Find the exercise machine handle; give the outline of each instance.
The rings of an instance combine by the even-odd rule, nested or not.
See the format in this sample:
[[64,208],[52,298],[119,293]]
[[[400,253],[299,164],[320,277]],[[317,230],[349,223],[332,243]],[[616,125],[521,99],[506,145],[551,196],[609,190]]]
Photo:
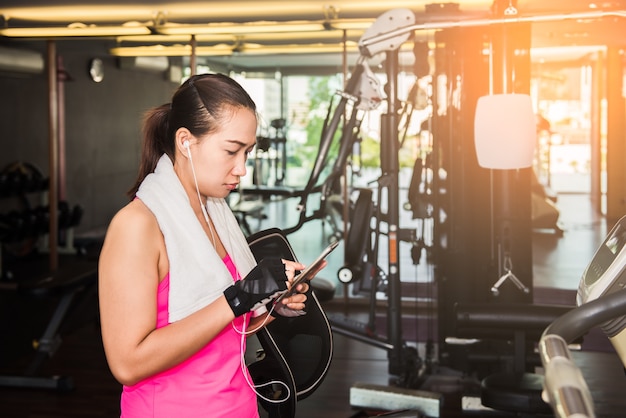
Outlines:
[[626,310],[626,288],[586,303],[569,311],[558,318],[545,329],[539,342],[539,351],[545,372],[544,389],[542,395],[544,401],[550,404],[556,416],[560,418],[590,418],[595,417],[593,402],[589,389],[579,368],[572,360],[568,344],[580,337],[593,328],[624,314]]

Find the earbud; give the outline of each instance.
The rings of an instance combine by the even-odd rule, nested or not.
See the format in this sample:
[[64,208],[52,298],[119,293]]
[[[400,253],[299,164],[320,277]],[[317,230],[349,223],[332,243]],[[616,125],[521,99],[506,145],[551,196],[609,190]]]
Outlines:
[[187,155],[191,162],[190,144],[189,140],[185,140],[183,143],[184,148],[186,149]]

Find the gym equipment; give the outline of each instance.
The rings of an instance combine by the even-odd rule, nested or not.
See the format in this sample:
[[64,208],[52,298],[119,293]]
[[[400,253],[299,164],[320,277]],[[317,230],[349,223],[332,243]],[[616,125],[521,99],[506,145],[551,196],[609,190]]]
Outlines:
[[[290,418],[296,416],[296,403],[312,394],[321,384],[330,366],[333,352],[333,339],[329,323],[315,293],[315,279],[313,277],[305,306],[306,315],[288,318],[279,317],[255,334],[261,345],[261,349],[257,351],[255,361],[249,365],[249,371],[256,385],[276,380],[283,382],[295,396],[291,396],[283,402],[275,404],[260,399],[261,406],[269,413],[270,418]],[[250,248],[257,261],[270,257],[278,257],[291,260],[297,260],[284,232],[277,228],[274,228],[258,232],[247,238]],[[268,391],[261,394],[271,399],[281,399],[284,393],[274,393],[283,389],[275,384],[262,389]],[[248,349],[253,348],[249,337]]]
[[[567,307],[527,305],[517,306],[510,305],[498,307],[458,306],[458,321],[464,336],[493,338],[496,333],[516,333],[515,343],[514,372],[501,372],[486,377],[482,382],[482,403],[486,406],[517,413],[546,414],[553,411],[558,417],[595,417],[593,403],[588,386],[571,356],[569,344],[574,343],[592,328],[599,326],[611,341],[622,362],[626,366],[626,350],[624,338],[626,322],[626,263],[626,217],[622,217],[613,227],[597,250],[584,272],[580,281],[576,300],[578,307]],[[522,338],[531,335],[549,318],[553,318],[544,328],[538,345],[541,363],[545,370],[545,377],[528,372],[526,364],[527,350],[533,347],[524,344]]]
[[535,170],[533,168],[531,175],[531,191],[532,189],[531,203],[532,225],[537,230],[552,230],[557,235],[562,236],[564,232],[561,228],[558,223],[560,212],[556,205],[556,195],[547,191],[545,186],[539,183]]
[[[339,190],[338,183],[345,170],[348,159],[352,152],[354,144],[359,142],[358,130],[363,116],[363,111],[376,108],[382,101],[382,92],[378,81],[369,67],[365,55],[357,63],[344,90],[338,91],[339,101],[330,103],[324,124],[316,157],[311,172],[303,189],[300,190],[281,185],[272,186],[256,185],[247,188],[242,192],[248,195],[265,197],[276,196],[286,198],[300,198],[297,207],[300,214],[296,224],[284,230],[287,235],[299,230],[307,222],[318,219],[325,220],[329,218],[329,214],[333,209],[331,201],[333,196],[337,194]],[[339,141],[339,149],[338,154],[326,178],[320,181],[322,173],[329,166],[328,155],[334,141]],[[320,193],[318,207],[311,209],[309,202],[312,194]],[[340,138],[336,138],[337,129],[343,121]],[[411,12],[403,10],[402,14],[413,16]],[[410,35],[406,34],[399,38],[407,39]],[[283,129],[281,125],[277,123],[277,130]],[[337,233],[339,228],[331,225]],[[399,12],[392,12],[388,15],[396,14]],[[397,43],[396,48],[401,45]],[[268,144],[264,139],[263,143]]]
[[[403,375],[422,367],[420,360],[405,348],[401,329],[399,249],[398,242],[403,234],[398,225],[398,106],[396,80],[398,73],[398,48],[416,30],[434,29],[442,30],[435,35],[437,71],[436,104],[437,111],[433,119],[433,134],[439,137],[433,153],[433,172],[445,171],[445,185],[439,175],[434,176],[435,203],[434,207],[435,255],[437,266],[439,335],[442,339],[449,335],[454,319],[454,307],[460,300],[497,305],[517,302],[529,305],[532,300],[532,275],[530,259],[530,234],[532,230],[530,207],[530,182],[528,169],[495,174],[478,166],[474,152],[473,115],[477,98],[489,92],[493,94],[493,83],[501,82],[498,88],[507,94],[513,84],[516,91],[529,91],[529,54],[512,54],[517,50],[528,50],[531,17],[517,17],[512,21],[507,7],[508,16],[492,19],[438,21],[415,24],[413,13],[404,9],[393,10],[381,16],[359,41],[360,59],[357,64],[333,116],[325,127],[318,155],[324,157],[330,143],[324,139],[333,137],[347,104],[360,103],[357,86],[366,84],[366,59],[381,53],[385,54],[384,68],[387,75],[387,113],[381,117],[381,176],[378,184],[386,201],[378,221],[385,224],[389,251],[388,278],[388,338],[381,342],[369,339],[373,344],[389,350],[389,374]],[[358,122],[353,113],[346,117],[347,122],[342,130],[341,146],[350,146]],[[495,281],[515,267],[515,276],[525,287],[509,286],[509,280],[499,287],[497,295],[490,291]],[[306,209],[306,198],[316,184],[324,159],[319,158],[302,196],[300,207]],[[466,360],[463,355],[456,357],[445,341],[440,340],[439,356],[451,366]],[[328,180],[322,186],[322,205],[335,184]],[[488,57],[484,54],[486,35],[494,41],[493,50]],[[548,17],[553,20],[566,20],[581,16],[572,14]],[[302,210],[300,221],[294,230],[310,218]],[[489,204],[494,202],[499,205],[493,217]],[[515,36],[503,36],[506,31],[516,31]],[[340,148],[338,164],[345,162]],[[368,339],[368,335],[359,334],[359,338]],[[404,381],[414,383],[411,378]]]
[[27,162],[13,162],[5,167],[0,173],[0,197],[9,197],[22,195],[25,193],[32,193],[47,190],[49,180],[43,176],[40,170],[32,164]]
[[256,151],[254,157],[254,161],[252,177],[254,185],[266,185],[271,173],[273,167],[273,182],[275,186],[282,186],[285,177],[287,160],[286,133],[287,124],[284,118],[271,120],[270,126],[273,130],[273,134],[268,136],[258,136]]
[[[433,153],[433,172],[445,171],[445,185],[439,175],[434,176],[435,254],[437,272],[440,339],[450,335],[455,313],[454,306],[460,301],[469,301],[499,307],[515,301],[529,307],[532,300],[532,275],[530,259],[530,234],[532,230],[530,203],[530,181],[528,169],[495,174],[478,166],[473,150],[473,115],[477,98],[489,92],[493,94],[493,83],[501,82],[499,87],[507,94],[512,86],[518,91],[529,91],[529,54],[513,54],[513,51],[528,50],[530,23],[536,18],[516,16],[511,22],[511,8],[506,8],[499,19],[456,20],[447,22],[430,22],[414,24],[408,19],[390,30],[389,26],[398,23],[387,14],[386,24],[375,22],[376,29],[364,35],[359,42],[359,49],[364,58],[386,52],[385,69],[387,73],[388,113],[382,117],[381,146],[381,187],[387,192],[388,208],[380,219],[388,225],[389,259],[389,338],[379,345],[389,350],[390,374],[403,374],[411,366],[409,353],[403,350],[402,332],[399,320],[399,277],[397,245],[400,234],[397,220],[397,137],[398,131],[395,80],[397,73],[397,57],[394,48],[404,42],[398,36],[422,29],[442,29],[436,35],[437,86],[432,89],[437,93],[436,113],[433,119],[433,134],[439,138]],[[463,354],[457,356],[446,341],[440,340],[439,354],[451,367],[467,360]],[[494,48],[489,57],[484,54],[486,36],[491,36]],[[565,20],[580,17],[580,14],[548,16],[542,19]],[[509,280],[514,267],[517,280],[524,286],[517,286]],[[500,277],[505,281],[493,292],[489,292]],[[508,30],[515,30],[519,36],[504,36]],[[489,204],[497,201],[494,215]],[[546,315],[542,321],[554,318]],[[355,72],[349,81],[354,82]],[[366,340],[368,335],[358,335]],[[514,72],[515,80],[510,79]]]
[[[320,183],[320,178],[323,171],[329,164],[328,157],[331,145],[335,139],[334,135],[343,117],[343,113],[348,103],[370,102],[370,100],[359,95],[363,90],[363,86],[358,84],[365,82],[358,76],[353,76],[345,92],[340,92],[341,98],[336,107],[331,103],[326,119],[313,167],[306,184],[302,190],[283,185],[281,174],[276,170],[276,178],[282,180],[271,187],[261,182],[263,161],[260,157],[255,163],[253,175],[253,186],[239,189],[240,197],[238,201],[233,201],[231,206],[239,220],[245,233],[251,233],[247,217],[253,215],[259,216],[263,204],[263,200],[275,196],[282,198],[300,198],[298,206],[299,216],[297,224],[284,230],[287,235],[298,230],[307,222],[317,219],[326,220],[332,210],[329,202],[337,191],[337,182],[343,174],[344,167],[352,149],[352,144],[357,141],[356,129],[352,129],[349,134],[344,134],[340,140],[341,146],[340,152],[328,176]],[[261,148],[256,155],[265,153],[264,148],[268,149],[272,142],[276,142],[278,146],[282,145],[283,154],[286,153],[284,146],[284,120],[280,119],[273,122],[272,126],[277,130],[276,139],[259,137]],[[308,205],[311,194],[320,193],[319,206],[310,211]],[[358,117],[358,110],[354,107],[349,126],[355,127],[360,121]],[[357,74],[370,71],[359,64]],[[260,200],[246,200],[245,196],[261,197]],[[286,170],[286,155],[282,156],[282,165]],[[376,80],[373,74],[369,80]]]
[[626,291],[623,287],[626,283],[626,215],[616,223],[597,250],[584,272],[579,285],[577,296],[578,307],[560,317],[546,328],[540,340],[539,350],[545,370],[544,399],[549,402],[555,414],[559,417],[573,417],[582,418],[595,416],[592,398],[588,387],[580,371],[572,359],[568,344],[594,327],[599,326],[610,340],[624,365],[626,365],[626,343],[624,330],[626,326]]
[[20,258],[36,252],[49,252],[49,243],[47,239],[51,226],[51,213],[55,213],[57,218],[54,224],[58,229],[57,240],[63,253],[75,254],[77,250],[74,244],[74,227],[79,225],[83,215],[83,208],[79,205],[72,206],[65,200],[56,200],[57,204],[56,210],[52,211],[48,201],[47,191],[49,180],[45,178],[38,168],[30,163],[17,161],[8,165],[0,172],[0,198],[4,201],[0,211],[0,279],[11,277],[11,272],[6,269],[7,260],[11,258]]
[[383,411],[394,411],[375,416],[393,417],[439,417],[441,413],[441,407],[443,400],[440,394],[429,392],[403,388],[395,388],[370,384],[360,383],[352,386],[350,390],[350,404],[355,407],[361,408],[366,410]]
[[497,410],[515,413],[536,414],[550,413],[551,409],[541,398],[543,377],[534,373],[535,368],[540,365],[540,358],[534,352],[536,343],[547,326],[559,317],[571,310],[572,306],[515,304],[495,305],[461,304],[456,307],[456,333],[447,339],[448,344],[465,353],[466,361],[474,365],[476,376],[480,385],[475,395],[479,396],[482,405]]
[[[33,340],[32,346],[34,351],[32,358],[21,374],[11,375],[0,375],[0,386],[26,388],[52,389],[62,392],[71,391],[74,387],[72,376],[42,376],[38,374],[47,359],[53,356],[62,344],[62,335],[73,319],[82,321],[89,319],[83,310],[93,309],[97,304],[96,290],[97,286],[97,260],[84,257],[65,255],[58,271],[51,273],[40,266],[42,259],[29,259],[27,263],[15,269],[12,281],[2,281],[0,288],[4,296],[20,300],[24,298],[35,301],[44,299],[54,302],[55,307],[42,334]],[[97,313],[93,310],[94,320]],[[19,310],[21,305],[14,308]]]
[[258,219],[263,219],[265,216],[263,212],[265,205],[262,199],[247,200],[244,195],[240,190],[239,197],[236,201],[229,200],[229,206],[234,214],[244,234],[248,236],[253,232],[248,218],[250,217]]
[[[374,108],[380,103],[382,94],[379,90],[379,84],[364,58],[360,59],[350,77],[344,91],[336,93],[340,96],[339,102],[335,105],[331,103],[323,129],[319,147],[312,171],[303,190],[298,194],[300,198],[298,208],[300,215],[297,224],[285,230],[287,234],[297,231],[305,223],[315,219],[324,219],[327,214],[328,197],[339,192],[338,184],[341,177],[344,173],[346,164],[355,144],[358,140],[358,129],[362,116],[362,110]],[[339,141],[339,151],[327,177],[318,185],[321,175],[328,164],[328,155],[332,144],[335,140]],[[310,212],[308,203],[312,193],[320,193],[320,200],[319,207]],[[339,138],[335,138],[338,128],[345,116],[346,119]],[[349,115],[344,115],[347,110]]]
[[[14,162],[0,172],[0,196],[10,209],[0,215],[0,291],[6,296],[18,300],[40,300],[53,301],[55,306],[43,333],[33,341],[34,354],[31,361],[20,375],[0,375],[0,386],[43,388],[68,391],[74,387],[71,377],[58,376],[46,377],[38,376],[41,367],[60,347],[62,340],[61,336],[71,312],[88,303],[93,307],[95,303],[89,296],[95,296],[97,261],[74,255],[79,253],[73,242],[73,228],[79,225],[83,215],[83,209],[80,205],[70,206],[67,201],[57,201],[55,224],[60,233],[57,237],[65,250],[63,264],[53,271],[47,266],[41,267],[43,258],[40,254],[49,251],[44,239],[50,231],[52,210],[47,203],[46,194],[49,182],[32,163]],[[6,311],[5,315],[17,313]],[[84,298],[77,304],[78,297]],[[40,203],[33,204],[33,200]]]

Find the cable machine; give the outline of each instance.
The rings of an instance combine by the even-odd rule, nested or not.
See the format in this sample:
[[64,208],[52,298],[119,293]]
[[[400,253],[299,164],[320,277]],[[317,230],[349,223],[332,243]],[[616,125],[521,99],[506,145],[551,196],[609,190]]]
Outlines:
[[[418,30],[437,30],[435,57],[436,73],[433,80],[434,104],[432,127],[435,138],[432,157],[434,222],[433,253],[438,294],[439,355],[441,363],[455,367],[466,361],[466,355],[446,343],[445,337],[453,332],[455,305],[462,303],[505,305],[512,302],[529,304],[532,300],[532,268],[530,235],[529,187],[528,172],[523,171],[496,173],[478,166],[473,135],[474,115],[478,98],[492,93],[529,92],[530,22],[549,21],[610,16],[626,16],[625,11],[608,11],[539,16],[517,16],[507,7],[493,12],[496,18],[415,23],[415,14],[407,9],[394,9],[380,16],[359,42],[360,58],[333,114],[324,128],[319,153],[312,174],[301,197],[299,224],[285,232],[293,232],[311,218],[306,215],[307,197],[313,192],[326,161],[328,150],[346,109],[352,105],[352,111],[341,133],[339,156],[330,177],[321,187],[323,201],[341,174],[355,140],[359,106],[371,99],[372,85],[368,78],[367,59],[385,53],[384,69],[387,76],[386,95],[387,109],[381,118],[381,176],[378,180],[377,226],[372,229],[376,248],[382,238],[386,239],[388,251],[387,279],[387,336],[383,338],[333,325],[335,331],[387,350],[390,374],[405,376],[404,383],[412,384],[423,365],[415,352],[408,349],[403,338],[401,319],[401,280],[399,244],[406,236],[399,226],[398,162],[400,107],[397,95],[398,53],[400,46]],[[514,55],[515,50],[527,52]],[[483,53],[487,45],[490,53]],[[387,229],[381,232],[381,223]],[[511,2],[495,2],[506,5]]]

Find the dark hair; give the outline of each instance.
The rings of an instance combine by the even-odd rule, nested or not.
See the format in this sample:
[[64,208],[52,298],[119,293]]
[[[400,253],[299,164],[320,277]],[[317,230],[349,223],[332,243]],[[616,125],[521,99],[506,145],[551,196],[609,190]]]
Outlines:
[[256,113],[256,105],[241,85],[231,78],[222,74],[203,74],[193,76],[184,82],[175,92],[171,102],[154,108],[145,113],[142,128],[142,142],[141,159],[137,178],[133,186],[128,192],[130,199],[134,197],[141,183],[147,175],[154,171],[159,159],[165,152],[174,163],[175,159],[175,132],[182,127],[187,128],[194,136],[199,137],[209,134],[219,129],[220,124],[228,114],[229,109],[240,108],[246,108]]

